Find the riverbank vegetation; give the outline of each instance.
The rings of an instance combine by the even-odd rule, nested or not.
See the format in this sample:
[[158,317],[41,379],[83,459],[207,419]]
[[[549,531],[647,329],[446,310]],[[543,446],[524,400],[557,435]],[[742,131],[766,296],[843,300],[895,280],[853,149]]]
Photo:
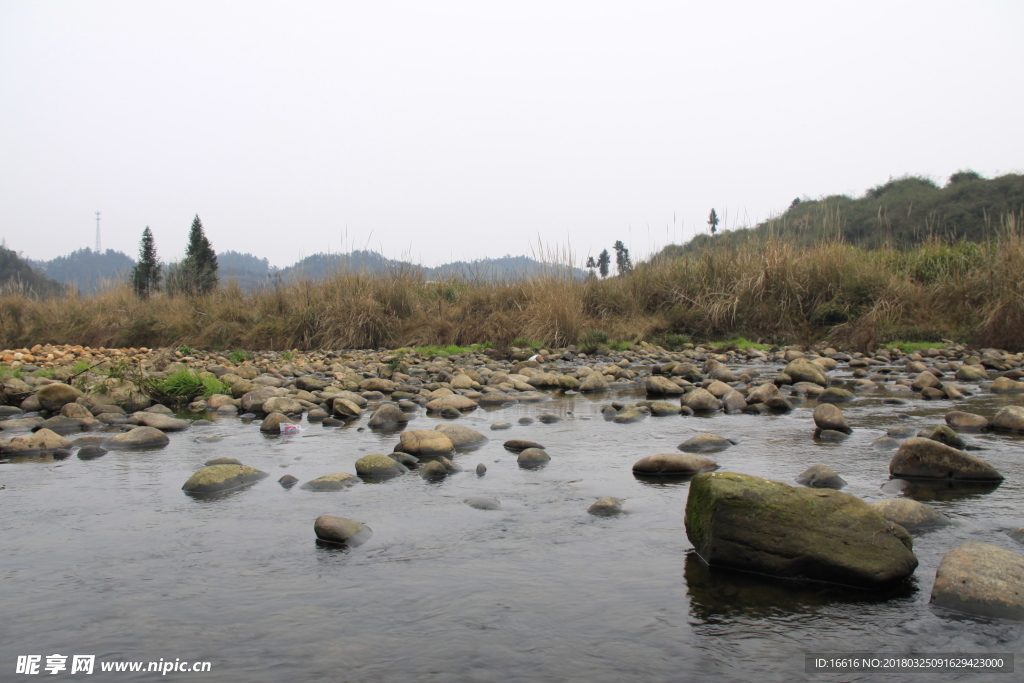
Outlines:
[[341,270],[327,279],[272,286],[248,293],[229,281],[205,294],[171,296],[161,291],[141,300],[127,284],[91,296],[37,297],[23,289],[9,289],[0,294],[0,347],[13,348],[40,343],[70,343],[112,347],[185,345],[205,349],[327,349],[491,344],[500,349],[522,340],[550,346],[615,347],[644,339],[671,348],[690,341],[725,340],[741,336],[755,343],[809,343],[825,339],[853,349],[894,342],[938,342],[945,339],[1010,349],[1024,347],[1024,216],[1005,213],[990,238],[980,241],[948,241],[934,235],[915,248],[861,248],[837,238],[800,245],[767,231],[763,238],[659,257],[637,264],[627,275],[604,279],[575,277],[562,265],[528,279],[503,281],[452,278],[432,282],[416,272],[399,270],[383,275]]

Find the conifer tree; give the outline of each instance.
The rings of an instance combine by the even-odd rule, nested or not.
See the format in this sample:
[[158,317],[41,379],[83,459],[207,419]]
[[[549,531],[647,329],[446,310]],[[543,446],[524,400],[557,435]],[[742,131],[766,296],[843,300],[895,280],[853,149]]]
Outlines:
[[218,284],[218,269],[217,258],[211,244],[205,235],[200,218],[196,215],[191,226],[188,244],[185,257],[178,266],[175,274],[176,284],[175,288],[188,294],[199,295],[212,291]]
[[597,263],[601,277],[603,278],[607,277],[609,273],[610,257],[609,252],[605,248],[598,257]]
[[135,292],[141,299],[146,299],[153,293],[158,290],[162,274],[162,268],[158,259],[153,236],[148,225],[143,232],[140,247],[138,261],[132,271],[132,285]]
[[616,253],[616,262],[619,275],[627,275],[633,268],[629,254],[629,252],[622,241],[616,241],[613,247]]
[[713,207],[710,212],[708,220],[708,224],[710,227],[711,234],[714,235],[720,222],[716,211]]

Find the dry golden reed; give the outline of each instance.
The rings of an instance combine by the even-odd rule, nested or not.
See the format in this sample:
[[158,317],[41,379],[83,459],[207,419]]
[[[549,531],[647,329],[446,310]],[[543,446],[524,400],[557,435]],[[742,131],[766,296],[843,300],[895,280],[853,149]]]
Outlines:
[[[140,301],[126,285],[111,287],[96,296],[39,299],[19,290],[0,292],[0,347],[13,348],[41,343],[70,343],[109,347],[187,345],[198,348],[293,349],[338,349],[491,342],[502,347],[521,337],[561,347],[596,329],[621,342],[650,339],[663,332],[686,334],[699,341],[741,335],[770,341],[807,343],[830,336],[833,342],[864,348],[893,339],[932,341],[949,338],[1002,348],[1024,347],[1024,219],[1006,216],[998,237],[986,243],[928,241],[914,250],[866,250],[833,240],[802,248],[774,238],[641,263],[627,277],[573,278],[569,269],[556,264],[529,279],[495,281],[464,277],[429,282],[411,269],[380,275],[343,271],[319,281],[300,281],[248,292],[229,282],[210,294],[196,297],[158,295]],[[562,262],[571,262],[571,254],[561,254]]]

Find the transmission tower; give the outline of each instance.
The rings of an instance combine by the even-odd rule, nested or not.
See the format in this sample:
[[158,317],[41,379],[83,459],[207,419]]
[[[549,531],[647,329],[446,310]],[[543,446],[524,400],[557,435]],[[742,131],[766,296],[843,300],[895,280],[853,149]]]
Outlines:
[[96,218],[96,246],[95,250],[98,255],[101,251],[100,222],[101,212],[97,211],[95,212]]

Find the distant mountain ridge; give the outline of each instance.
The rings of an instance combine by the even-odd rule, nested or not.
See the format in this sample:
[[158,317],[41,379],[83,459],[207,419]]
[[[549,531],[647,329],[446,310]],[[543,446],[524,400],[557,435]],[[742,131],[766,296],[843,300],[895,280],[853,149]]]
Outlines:
[[[469,262],[459,261],[434,267],[428,267],[391,259],[373,251],[359,250],[343,254],[318,253],[304,258],[290,266],[280,269],[270,265],[268,259],[230,250],[217,253],[219,278],[223,284],[236,283],[246,291],[280,282],[285,283],[303,279],[316,280],[322,279],[339,270],[351,270],[373,274],[413,273],[431,281],[457,276],[469,280],[521,280],[554,270],[567,274],[569,266],[543,263],[526,256],[506,256]],[[101,253],[85,248],[47,261],[25,261],[36,273],[78,290],[82,294],[96,293],[107,284],[116,284],[128,281],[135,261],[124,253],[110,250]],[[581,268],[571,268],[573,277],[585,277],[586,273]]]

